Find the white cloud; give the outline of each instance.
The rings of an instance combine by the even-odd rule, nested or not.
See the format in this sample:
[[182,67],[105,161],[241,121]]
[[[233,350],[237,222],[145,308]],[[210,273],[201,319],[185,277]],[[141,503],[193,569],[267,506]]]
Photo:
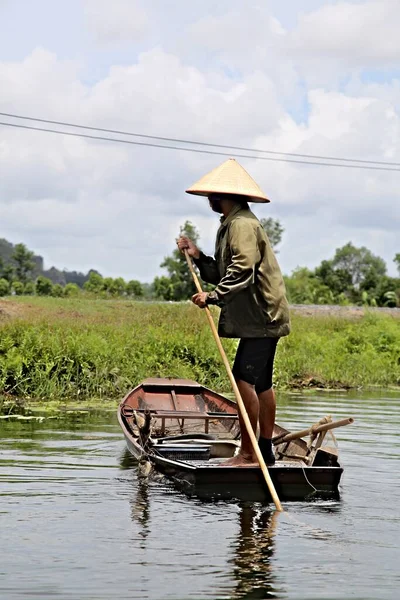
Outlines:
[[89,26],[95,35],[97,40],[101,42],[118,42],[127,40],[134,41],[142,39],[147,31],[149,25],[148,16],[140,0],[105,0],[84,0],[86,18]]
[[232,10],[220,15],[207,15],[189,27],[187,37],[193,38],[198,42],[214,51],[226,52],[230,59],[234,58],[236,62],[251,67],[254,59],[258,62],[260,58],[267,60],[277,40],[285,35],[285,30],[277,19],[261,6],[249,4],[246,11],[240,9]]
[[292,62],[280,60],[281,46],[285,43],[286,32],[280,22],[263,6],[257,3],[247,3],[245,11],[242,4],[235,3],[224,14],[210,14],[189,26],[179,48],[181,56],[200,62],[208,57],[212,65],[218,65],[232,77],[240,80],[243,75],[261,72],[269,78],[274,87],[274,94],[278,93],[283,101],[287,100],[296,90],[296,73]]
[[[152,274],[157,271],[163,256],[169,252],[189,204],[199,215],[206,211],[206,203],[188,202],[183,191],[197,175],[201,163],[206,170],[214,165],[215,158],[140,147],[110,144],[49,134],[4,128],[2,132],[1,152],[4,174],[1,179],[1,222],[12,237],[18,230],[29,236],[38,251],[46,247],[46,239],[58,240],[60,249],[69,238],[100,236],[95,245],[85,245],[84,258],[97,265],[99,249],[106,243],[108,249],[118,247],[122,238],[131,249],[129,253],[121,252],[119,264],[111,262],[111,252],[102,254],[104,263],[101,269],[146,278],[150,277],[149,266],[143,259],[149,239],[156,254],[151,266]],[[233,139],[240,137],[251,141],[246,120],[234,119],[238,111],[263,121],[265,131],[269,130],[282,112],[267,78],[258,73],[241,83],[225,82],[220,88],[211,86],[204,75],[195,68],[183,66],[179,59],[156,49],[140,56],[136,64],[126,67],[113,67],[105,78],[90,88],[79,82],[79,68],[59,61],[53,55],[39,49],[21,63],[0,64],[0,86],[5,90],[0,103],[1,111],[42,116],[128,130],[182,137],[191,136],[201,139],[223,138],[228,130]],[[69,265],[82,261],[82,245],[75,245],[67,255]],[[57,263],[66,258],[51,241],[53,261]],[[20,93],[23,82],[29,80],[34,83],[28,96]],[[169,227],[177,230],[169,241],[158,233]],[[222,82],[223,76],[212,78]]]
[[[331,73],[321,55],[314,75],[316,84],[302,78],[310,70],[307,56],[282,53],[295,40],[304,39],[308,16],[301,17],[297,29],[287,31],[265,7],[238,12],[238,2],[232,8],[210,14],[179,35],[175,50],[152,44],[152,48],[113,61],[113,66],[94,82],[83,76],[86,57],[70,53],[74,60],[61,60],[54,51],[35,49],[25,59],[0,63],[0,111],[11,112],[134,132],[289,152],[399,161],[399,82],[365,84],[360,77],[353,77],[345,86],[337,84],[336,73]],[[223,161],[224,157],[101,142],[0,127],[0,236],[15,242],[23,241],[45,257],[47,265],[83,270],[94,267],[104,274],[151,281],[158,272],[163,257],[171,252],[180,227],[187,218],[198,226],[204,250],[212,252],[218,220],[204,199],[185,195],[184,190],[203,174]],[[239,159],[272,199],[271,205],[254,207],[257,215],[280,218],[286,230],[279,258],[286,273],[299,264],[314,265],[333,254],[336,247],[350,241],[367,246],[390,262],[399,249],[396,234],[400,226],[398,195],[399,173],[305,166],[288,163]],[[292,116],[301,90],[307,105],[300,118]],[[320,25],[330,23],[329,11],[322,14]],[[310,48],[318,42],[315,32],[308,42]],[[326,89],[321,84],[321,77],[330,83]],[[359,3],[354,10],[371,3]],[[116,11],[115,20],[125,13]],[[365,52],[359,39],[360,53]]]
[[398,3],[392,0],[373,0],[359,3],[345,2],[327,3],[310,13],[301,14],[296,29],[288,36],[288,45],[296,54],[314,58],[318,61],[329,59],[340,60],[345,66],[366,67],[393,64],[398,67],[400,48],[400,38],[398,34],[400,23],[400,7]]

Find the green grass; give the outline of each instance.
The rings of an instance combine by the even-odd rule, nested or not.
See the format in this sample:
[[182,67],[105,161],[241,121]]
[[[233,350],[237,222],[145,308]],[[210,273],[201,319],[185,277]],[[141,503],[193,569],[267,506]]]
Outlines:
[[291,335],[279,344],[279,356],[277,362],[277,383],[286,388],[314,386],[333,388],[362,388],[375,386],[386,387],[393,385],[400,385],[400,320],[389,316],[369,313],[362,318],[314,317],[293,316],[293,326]]
[[[3,302],[1,306],[13,316],[0,318],[0,390],[6,398],[57,400],[120,399],[132,387],[147,377],[168,377],[191,378],[220,391],[230,390],[230,386],[204,312],[189,303],[176,304],[107,300],[36,298],[22,298],[17,300]],[[276,363],[275,382],[282,389],[297,387],[359,387],[400,385],[400,320],[386,316],[371,314],[357,320],[327,317],[305,317],[294,314],[292,318],[292,334],[279,342]],[[236,340],[224,340],[224,346],[231,362],[236,348]]]

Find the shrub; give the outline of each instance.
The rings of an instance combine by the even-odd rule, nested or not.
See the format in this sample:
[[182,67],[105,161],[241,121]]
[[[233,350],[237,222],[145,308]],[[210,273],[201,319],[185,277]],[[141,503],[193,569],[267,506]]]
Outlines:
[[24,294],[24,284],[20,281],[14,281],[12,284],[12,289],[16,295],[20,296]]
[[53,294],[52,293],[53,285],[50,279],[47,278],[43,276],[39,276],[36,281],[36,291],[37,295],[41,296],[45,296]]
[[28,281],[25,285],[24,290],[24,295],[34,295],[35,293],[35,285],[32,281]]
[[78,285],[74,283],[69,283],[65,286],[64,291],[64,295],[67,297],[75,297],[79,295],[80,293],[80,289]]
[[[121,398],[131,388],[147,377],[169,377],[193,379],[217,391],[228,392],[231,388],[204,313],[188,303],[151,303],[117,300],[88,299],[83,294],[77,298],[33,298],[24,318],[1,320],[0,325],[0,389],[16,396],[47,399],[76,398]],[[305,317],[292,313],[292,334],[279,341],[275,366],[275,384],[280,388],[303,387],[352,387],[400,384],[400,319],[372,314],[356,320],[339,317]],[[238,341],[225,339],[223,343],[231,365]],[[23,316],[24,302],[19,300],[19,316]],[[213,315],[217,318],[217,309],[211,307]]]
[[51,295],[54,297],[63,297],[64,295],[64,287],[59,284],[54,284],[51,291]]
[[8,281],[6,279],[2,278],[0,280],[0,296],[5,296],[9,294],[10,292],[10,285]]

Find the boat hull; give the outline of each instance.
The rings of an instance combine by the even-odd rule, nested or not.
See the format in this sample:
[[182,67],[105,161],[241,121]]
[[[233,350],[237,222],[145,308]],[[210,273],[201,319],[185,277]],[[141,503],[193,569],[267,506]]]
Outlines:
[[[234,499],[264,502],[271,502],[272,499],[260,467],[245,467],[203,466],[180,463],[156,456],[151,459],[157,470],[165,475],[170,479],[183,491],[189,495],[193,495],[203,499],[222,500]],[[338,497],[338,491],[340,480],[343,470],[339,467],[305,467],[277,465],[269,468],[269,472],[276,491],[281,500],[303,500],[313,497]]]
[[[119,422],[125,437],[128,450],[136,460],[146,460],[152,463],[154,469],[168,478],[177,486],[177,488],[189,495],[212,500],[240,500],[271,502],[272,499],[260,467],[234,467],[234,466],[224,466],[222,458],[209,460],[179,460],[161,455],[157,443],[142,448],[139,437],[135,436],[130,425],[130,411],[124,410],[127,398],[134,408],[133,398],[140,410],[139,402],[135,399],[138,393],[136,388],[121,403],[118,413]],[[308,500],[314,497],[339,497],[339,484],[343,471],[338,462],[334,466],[308,466],[301,461],[277,460],[274,466],[269,467],[269,472],[278,496],[282,500]],[[154,387],[154,379],[148,384],[148,397],[144,396],[146,386],[139,392],[147,403],[153,402],[150,407],[153,411],[157,405],[157,385],[160,385],[160,396],[165,404],[165,384],[158,384]],[[227,400],[226,409],[229,410],[229,422],[222,420],[223,426],[221,430],[231,432],[232,401]],[[223,403],[225,398],[219,395],[212,399],[212,408],[218,400],[218,415],[226,408]],[[193,408],[189,400],[190,392],[186,389],[188,397],[177,394],[177,398],[188,405],[188,410]],[[303,439],[296,442],[300,449],[306,445]],[[210,429],[216,419],[210,417]],[[210,394],[216,394],[205,388],[203,389]],[[185,412],[178,413],[181,420]],[[182,391],[178,384],[175,384],[178,391]],[[184,422],[191,423],[186,416]],[[179,421],[176,417],[174,419],[177,424]]]
[[[137,460],[148,459],[152,464],[156,471],[164,475],[173,482],[175,486],[189,496],[194,496],[204,500],[238,500],[268,503],[273,502],[260,467],[225,467],[221,464],[213,466],[207,463],[202,466],[199,461],[182,462],[171,460],[149,453],[145,453],[138,443],[129,435],[125,435],[128,451]],[[273,483],[279,497],[283,501],[296,501],[309,500],[313,498],[339,498],[339,485],[343,471],[342,467],[315,467],[284,465],[277,464],[268,468]]]

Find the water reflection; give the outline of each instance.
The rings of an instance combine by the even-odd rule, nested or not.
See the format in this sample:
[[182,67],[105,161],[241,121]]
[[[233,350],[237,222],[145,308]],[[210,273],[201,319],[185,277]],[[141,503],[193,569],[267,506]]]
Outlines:
[[[271,560],[274,552],[274,538],[278,515],[276,511],[267,507],[250,503],[244,503],[239,506],[238,521],[238,533],[232,551],[233,555],[229,562],[231,566],[233,579],[236,583],[231,596],[232,600],[242,598],[251,599],[282,598],[282,590],[278,589]],[[129,501],[132,521],[140,526],[139,533],[144,542],[148,538],[150,527],[150,499],[149,494],[150,480],[142,477],[137,477],[135,484],[135,492]],[[126,465],[133,462],[127,457],[122,461]]]
[[[239,507],[238,520],[238,531],[232,557],[229,562],[232,567],[232,575],[236,584],[231,596],[232,599],[258,599],[282,597],[282,591],[278,590],[271,561],[274,551],[274,539],[278,515],[276,511],[260,504],[248,503],[241,503]],[[119,464],[121,469],[132,469],[135,474],[135,491],[129,500],[131,520],[140,527],[139,534],[144,542],[148,537],[151,523],[150,518],[150,499],[149,495],[150,479],[141,477],[137,461],[126,449],[120,456]]]
[[148,537],[149,531],[150,506],[149,501],[149,490],[148,481],[144,478],[137,478],[137,488],[136,493],[130,501],[131,511],[131,519],[140,525],[139,534],[144,540]]
[[[1,540],[0,597],[15,600],[48,597],[69,600],[120,598],[126,600],[193,600],[283,598],[346,598],[350,595],[367,600],[398,599],[398,539],[400,490],[398,479],[400,448],[400,395],[394,398],[352,397],[294,397],[280,408],[280,418],[287,428],[301,429],[325,414],[334,414],[337,419],[353,414],[357,425],[340,430],[339,443],[344,472],[341,501],[325,500],[285,503],[286,512],[277,516],[272,507],[246,503],[202,502],[197,498],[188,498],[166,480],[139,479],[136,463],[127,450],[118,425],[111,416],[88,419],[85,423],[46,421],[42,424],[0,422],[0,522]],[[390,491],[390,499],[381,511],[384,490]]]
[[120,468],[124,470],[133,468],[134,467],[138,465],[137,461],[127,448],[124,448],[119,458],[119,464]]
[[257,507],[253,505],[245,504],[240,506],[239,515],[239,532],[237,538],[235,554],[231,562],[233,566],[233,573],[236,580],[236,588],[231,598],[261,599],[282,597],[282,591],[277,589],[271,560],[274,552],[274,539],[278,513],[263,506]]
[[148,537],[150,528],[150,522],[149,524],[150,514],[149,485],[148,478],[140,476],[140,473],[137,460],[132,455],[126,447],[121,454],[119,460],[120,468],[124,470],[134,469],[136,477],[135,480],[135,493],[129,501],[131,509],[131,519],[140,526],[139,535],[144,541]]

